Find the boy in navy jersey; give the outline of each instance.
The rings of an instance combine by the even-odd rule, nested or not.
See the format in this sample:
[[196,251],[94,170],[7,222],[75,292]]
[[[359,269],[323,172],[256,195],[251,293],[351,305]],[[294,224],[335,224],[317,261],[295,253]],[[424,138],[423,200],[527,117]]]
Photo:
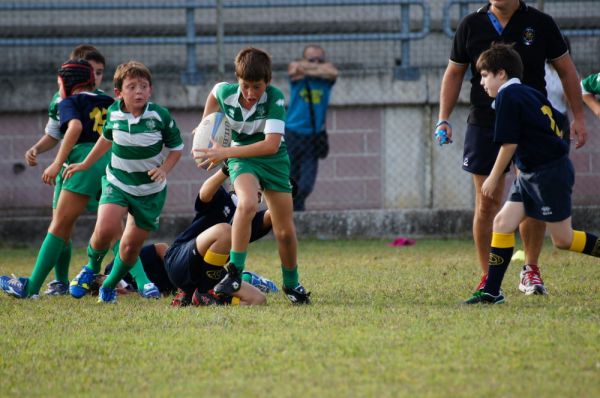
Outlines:
[[571,224],[571,194],[574,181],[574,169],[568,157],[568,145],[563,139],[564,129],[568,127],[562,114],[552,107],[546,97],[538,91],[519,82],[524,69],[521,58],[511,45],[494,43],[490,49],[482,53],[476,65],[482,76],[481,83],[488,95],[495,99],[496,117],[494,139],[501,147],[491,172],[482,185],[482,195],[492,197],[505,170],[513,158],[520,171],[504,205],[494,220],[488,278],[483,290],[478,290],[464,303],[469,304],[485,303],[498,304],[505,302],[500,287],[511,258],[515,243],[514,231],[526,216],[546,222],[554,245],[558,248],[600,257],[600,242],[598,237],[586,232],[573,230]]
[[[61,67],[58,74],[59,91],[62,100],[59,104],[59,130],[62,135],[62,142],[54,161],[43,171],[42,178],[45,184],[56,185],[53,207],[53,217],[46,236],[40,249],[32,275],[28,278],[13,278],[5,276],[0,277],[0,287],[6,292],[18,298],[25,298],[38,295],[41,286],[47,276],[57,263],[66,246],[70,245],[71,235],[76,221],[90,203],[98,197],[101,190],[100,181],[109,158],[105,156],[92,167],[71,180],[62,180],[60,173],[64,166],[82,161],[93,147],[100,136],[106,117],[107,109],[113,102],[112,98],[101,93],[93,92],[95,85],[94,67],[88,62],[80,59],[67,61]],[[69,280],[61,280],[61,284],[66,285]]]

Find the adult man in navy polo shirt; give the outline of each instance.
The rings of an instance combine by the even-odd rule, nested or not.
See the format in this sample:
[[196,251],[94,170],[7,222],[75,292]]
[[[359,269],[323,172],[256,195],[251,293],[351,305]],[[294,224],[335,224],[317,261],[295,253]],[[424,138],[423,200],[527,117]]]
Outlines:
[[[477,289],[481,289],[487,279],[489,251],[494,217],[500,208],[503,199],[504,181],[500,182],[493,198],[482,196],[481,187],[485,179],[490,173],[500,146],[493,143],[495,113],[491,105],[493,100],[485,92],[480,83],[481,77],[475,66],[478,56],[490,47],[492,42],[514,43],[514,47],[521,57],[524,65],[523,83],[533,87],[546,95],[544,64],[548,58],[558,72],[574,118],[571,128],[571,135],[576,137],[578,148],[585,144],[586,138],[582,100],[576,70],[558,27],[551,17],[527,5],[519,0],[490,0],[489,4],[466,16],[459,24],[454,40],[449,62],[441,84],[439,118],[436,127],[446,130],[448,137],[452,138],[452,129],[448,119],[457,102],[465,72],[470,65],[472,73],[470,99],[471,104],[464,146],[463,169],[472,174],[476,196],[473,226],[473,232],[478,259],[484,275]],[[525,252],[525,265],[521,274],[519,289],[527,294],[546,294],[538,267],[538,258],[543,244],[545,225],[539,221],[528,218],[520,226],[520,232],[523,239]]]

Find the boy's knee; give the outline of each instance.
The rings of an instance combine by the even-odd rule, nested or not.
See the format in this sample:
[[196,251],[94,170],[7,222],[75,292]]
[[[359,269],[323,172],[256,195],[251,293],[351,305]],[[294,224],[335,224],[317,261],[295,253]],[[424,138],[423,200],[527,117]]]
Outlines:
[[565,237],[554,237],[553,235],[552,239],[553,245],[557,248],[563,250],[568,250],[571,246],[571,241]]
[[258,210],[258,201],[255,201],[245,200],[243,201],[239,201],[236,208],[236,215],[242,216],[245,218],[249,218],[254,217],[254,216]]
[[282,244],[287,245],[291,244],[296,241],[296,236],[294,231],[293,229],[281,228],[277,228],[279,229],[274,229],[274,234],[277,241]]

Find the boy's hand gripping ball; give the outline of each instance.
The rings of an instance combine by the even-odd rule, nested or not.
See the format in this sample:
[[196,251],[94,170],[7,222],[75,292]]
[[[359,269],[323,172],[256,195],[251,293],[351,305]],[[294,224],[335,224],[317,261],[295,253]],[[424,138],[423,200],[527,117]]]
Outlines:
[[[197,127],[193,131],[193,138],[192,149],[194,154],[196,155],[195,149],[210,149],[213,145],[213,141],[223,147],[228,147],[231,145],[232,135],[231,125],[223,113],[215,112],[203,118]],[[205,159],[200,157],[195,159],[197,164],[201,164]],[[207,169],[208,165],[203,168]],[[213,167],[218,165],[216,163]]]

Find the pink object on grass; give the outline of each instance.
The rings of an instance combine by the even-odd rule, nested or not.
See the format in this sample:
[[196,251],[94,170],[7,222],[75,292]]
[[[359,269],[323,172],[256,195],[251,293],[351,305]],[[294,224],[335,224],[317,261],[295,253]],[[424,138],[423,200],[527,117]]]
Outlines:
[[388,246],[393,247],[411,246],[415,244],[416,240],[404,237],[398,237],[388,244]]

